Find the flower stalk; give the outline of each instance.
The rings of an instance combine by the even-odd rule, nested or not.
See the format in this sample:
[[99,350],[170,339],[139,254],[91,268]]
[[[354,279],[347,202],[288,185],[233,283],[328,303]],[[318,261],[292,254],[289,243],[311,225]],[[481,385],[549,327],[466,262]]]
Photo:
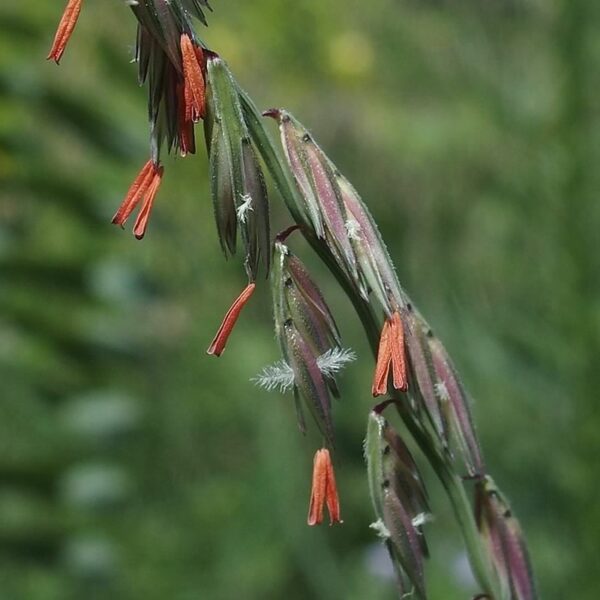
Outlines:
[[[206,24],[207,0],[142,0],[128,3],[138,23],[136,51],[139,84],[147,84],[150,131],[150,158],[134,181],[112,221],[121,227],[141,204],[134,226],[135,237],[143,239],[163,175],[161,149],[184,156],[196,153],[195,126],[202,119],[209,162],[212,200],[219,243],[226,258],[235,254],[240,236],[248,284],[228,310],[207,352],[220,357],[245,305],[255,292],[259,272],[270,278],[275,328],[282,358],[255,378],[266,389],[292,390],[300,431],[306,431],[305,410],[310,413],[324,442],[314,458],[308,525],[321,524],[327,507],[331,523],[341,522],[338,493],[333,468],[334,428],[332,398],[340,397],[335,375],[355,357],[352,351],[342,348],[337,324],[315,281],[288,245],[288,237],[297,229],[333,274],[352,303],[367,335],[375,358],[371,395],[389,397],[370,412],[365,445],[369,485],[376,517],[374,528],[384,541],[395,567],[401,594],[413,593],[421,600],[426,600],[425,561],[428,554],[422,527],[429,513],[427,497],[416,463],[406,445],[382,414],[392,403],[446,491],[465,542],[471,565],[483,598],[495,600],[535,600],[536,593],[521,529],[487,471],[470,410],[470,399],[445,348],[403,290],[378,228],[362,199],[302,124],[285,109],[270,109],[261,115],[249,96],[239,86],[221,56],[207,48],[194,30],[194,19]],[[295,224],[271,239],[269,205],[263,166],[272,179]],[[59,63],[79,17],[83,0],[68,0],[48,58]],[[272,140],[262,116],[274,118],[279,129],[281,147]],[[475,488],[475,507],[466,494],[464,472]]]

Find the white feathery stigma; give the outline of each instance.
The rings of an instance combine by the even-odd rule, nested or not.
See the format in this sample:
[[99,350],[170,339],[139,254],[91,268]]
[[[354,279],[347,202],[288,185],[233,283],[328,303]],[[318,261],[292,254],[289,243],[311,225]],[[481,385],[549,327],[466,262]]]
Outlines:
[[433,521],[433,515],[428,513],[422,512],[415,516],[412,520],[412,525],[416,528],[420,527],[426,523]]
[[383,519],[379,519],[371,524],[370,523],[369,528],[374,530],[379,537],[384,540],[390,539],[391,535],[389,531],[382,520]]
[[439,399],[444,402],[448,402],[450,400],[450,396],[447,388],[444,382],[439,382],[434,385],[435,392]]
[[241,196],[242,203],[237,207],[236,212],[238,218],[242,224],[246,223],[247,213],[254,210],[252,204],[252,197],[248,194],[246,194]]
[[346,349],[339,347],[334,347],[318,357],[317,360],[317,364],[322,374],[328,377],[332,377],[349,363],[357,359],[355,352],[351,349]]
[[[292,368],[283,360],[279,361],[266,367],[255,377],[251,379],[252,382],[268,391],[277,389],[283,393],[292,388],[294,384],[294,374]],[[354,350],[335,347],[325,352],[317,358],[317,364],[322,374],[326,377],[331,378],[349,363],[357,359]]]
[[264,368],[257,376],[251,379],[252,382],[268,391],[277,389],[283,393],[291,389],[294,383],[294,374],[292,369],[283,359]]
[[355,219],[349,218],[345,223],[345,225],[349,238],[355,240],[360,240],[361,227],[359,223]]

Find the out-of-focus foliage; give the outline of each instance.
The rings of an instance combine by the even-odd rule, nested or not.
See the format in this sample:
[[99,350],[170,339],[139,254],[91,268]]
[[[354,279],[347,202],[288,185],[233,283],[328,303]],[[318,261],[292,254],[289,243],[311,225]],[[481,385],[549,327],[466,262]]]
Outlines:
[[[339,442],[338,471],[344,526],[309,530],[305,525],[314,431],[304,440],[296,430],[291,399],[257,390],[247,380],[277,356],[265,285],[245,312],[227,351],[219,361],[204,354],[221,316],[245,280],[239,261],[223,262],[212,222],[205,154],[169,162],[148,235],[142,243],[109,225],[110,217],[148,153],[144,93],[136,87],[132,53],[134,22],[121,1],[89,0],[60,68],[44,61],[63,3],[22,0],[0,6],[0,597],[21,600],[84,598],[162,599],[301,598],[385,599],[394,597],[381,547],[367,526],[372,519],[361,447],[370,401],[371,356],[347,300],[299,241],[294,247],[313,268],[343,328],[343,337],[362,357],[341,379],[343,400],[335,407]],[[595,0],[345,1],[215,0],[206,41],[223,55],[260,107],[286,106],[303,120],[371,205],[405,285],[451,351],[476,401],[475,415],[492,474],[511,499],[527,535],[542,598],[597,599],[600,510],[596,501],[600,376],[594,360],[600,355],[600,253],[598,249],[600,164],[600,4]],[[431,598],[466,598],[472,589],[464,556],[442,493],[430,476],[436,521],[427,528],[433,555],[429,568]],[[275,196],[275,228],[289,224]]]

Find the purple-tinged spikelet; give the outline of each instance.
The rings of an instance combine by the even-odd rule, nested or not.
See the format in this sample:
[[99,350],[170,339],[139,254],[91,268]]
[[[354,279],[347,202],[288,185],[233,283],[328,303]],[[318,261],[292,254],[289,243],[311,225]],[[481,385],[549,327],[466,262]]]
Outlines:
[[478,476],[485,473],[485,466],[478,438],[472,418],[470,406],[471,401],[463,386],[446,350],[440,341],[429,331],[427,338],[436,377],[435,390],[440,402],[444,417],[447,421],[454,436],[470,476]]
[[502,587],[506,595],[512,600],[537,600],[537,595],[528,553],[519,523],[512,513],[508,503],[494,483],[491,477],[485,476],[482,480],[478,481],[475,488],[475,505],[476,519],[480,533],[487,546]]
[[271,274],[275,328],[283,357],[281,362],[267,368],[254,380],[260,385],[268,389],[278,388],[284,391],[293,388],[300,427],[304,431],[305,424],[302,406],[308,408],[329,446],[333,446],[333,423],[331,413],[331,395],[338,396],[337,386],[334,377],[343,365],[355,358],[352,352],[341,348],[337,325],[320,291],[298,258],[294,256],[279,236],[275,243],[273,269]]
[[425,489],[415,463],[407,447],[381,414],[381,409],[387,402],[370,412],[365,443],[365,454],[368,470],[370,492],[377,519],[372,527],[385,542],[397,571],[398,583],[403,594],[414,592],[419,599],[425,599],[424,559],[428,553],[422,530],[423,523],[428,519],[429,511]]

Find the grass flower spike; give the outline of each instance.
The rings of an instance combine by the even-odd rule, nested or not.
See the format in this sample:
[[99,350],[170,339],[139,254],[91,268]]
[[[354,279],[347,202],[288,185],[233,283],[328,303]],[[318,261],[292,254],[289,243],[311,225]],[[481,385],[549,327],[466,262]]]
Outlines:
[[[380,232],[363,199],[302,124],[283,108],[260,112],[235,79],[225,61],[202,41],[195,29],[196,21],[206,24],[207,0],[135,0],[127,3],[137,22],[136,59],[139,84],[147,86],[150,133],[150,157],[132,184],[111,222],[122,227],[137,208],[138,212],[133,231],[138,240],[144,237],[163,176],[162,151],[188,156],[196,152],[195,126],[202,119],[214,215],[219,243],[226,259],[241,251],[248,284],[230,306],[207,352],[220,357],[244,308],[254,294],[260,274],[270,279],[275,333],[281,353],[280,361],[265,368],[253,381],[267,390],[292,391],[299,429],[306,433],[305,411],[310,413],[320,438],[314,459],[308,525],[322,524],[327,509],[331,524],[341,522],[339,501],[331,456],[334,446],[334,399],[341,396],[336,379],[341,369],[357,357],[343,346],[337,323],[316,282],[287,244],[292,232],[302,235],[340,284],[359,317],[376,360],[370,394],[388,398],[369,413],[364,449],[371,497],[376,518],[372,526],[385,544],[396,572],[400,594],[426,600],[425,559],[429,556],[423,528],[430,514],[426,490],[408,445],[381,414],[393,404],[412,440],[442,484],[455,515],[482,599],[496,600],[537,600],[521,528],[487,472],[471,413],[471,400],[446,350],[403,289]],[[79,17],[83,0],[69,0],[48,58],[59,62]],[[292,215],[292,226],[272,239],[269,198],[266,172]],[[277,121],[280,145],[273,142],[262,115]],[[465,488],[475,485],[475,512]],[[362,393],[369,395],[368,381]]]

